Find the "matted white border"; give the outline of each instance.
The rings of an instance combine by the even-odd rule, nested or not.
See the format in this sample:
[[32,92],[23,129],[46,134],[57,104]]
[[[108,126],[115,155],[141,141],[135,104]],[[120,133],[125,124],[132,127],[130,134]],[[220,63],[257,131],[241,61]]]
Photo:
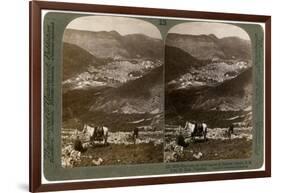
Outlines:
[[[43,44],[44,46],[43,37],[44,33],[43,32],[43,24],[45,15],[50,12],[63,13],[86,14],[97,14],[100,16],[116,16],[138,18],[144,18],[165,19],[170,19],[186,21],[206,21],[219,23],[223,23],[225,22],[230,23],[234,23],[257,24],[261,26],[264,32],[264,38],[265,36],[265,24],[261,22],[250,22],[234,21],[222,20],[208,19],[180,18],[176,17],[152,16],[140,15],[118,14],[112,14],[97,12],[86,12],[72,11],[50,10],[46,10],[42,9],[41,12],[41,131],[43,131],[44,121],[44,115],[43,117],[44,109],[44,102],[43,98],[44,94],[44,84],[43,79],[44,71],[43,58],[44,60]],[[177,176],[188,175],[196,175],[201,174],[199,175],[212,174],[235,173],[239,172],[260,171],[265,171],[265,132],[264,130],[263,141],[264,146],[263,155],[264,153],[263,160],[263,164],[261,168],[255,169],[242,170],[224,171],[201,172],[179,173],[172,174],[150,175],[139,176],[117,177],[102,178],[94,179],[88,179],[68,180],[64,180],[50,181],[45,178],[44,173],[44,161],[43,141],[44,143],[43,136],[44,132],[41,132],[41,183],[44,184],[68,183],[76,182],[99,181],[109,180],[126,179],[130,179],[161,177]],[[265,77],[263,83],[265,89]],[[264,120],[263,125],[265,129],[265,119]],[[265,91],[263,97],[265,100]],[[265,37],[264,39],[264,46],[265,44]],[[265,52],[265,45],[264,47],[264,54]],[[264,65],[265,63],[265,56],[264,58]],[[265,76],[265,69],[264,71],[264,78]],[[265,108],[265,102],[264,104],[264,110]],[[264,119],[265,117],[265,111],[264,114]]]

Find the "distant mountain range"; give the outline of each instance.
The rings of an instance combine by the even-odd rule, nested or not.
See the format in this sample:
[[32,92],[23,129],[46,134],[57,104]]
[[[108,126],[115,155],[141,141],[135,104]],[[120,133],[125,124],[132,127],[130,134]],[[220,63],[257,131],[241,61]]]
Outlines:
[[214,34],[206,35],[186,35],[173,33],[169,33],[165,41],[166,45],[179,48],[188,53],[192,56],[198,59],[203,60],[211,60],[216,58],[221,59],[232,59],[251,60],[251,46],[250,41],[242,39],[238,37],[227,37],[219,39]]
[[115,31],[107,32],[93,32],[68,29],[64,33],[63,55],[64,105],[65,117],[80,116],[89,112],[95,113],[100,112],[109,114],[113,113],[126,114],[151,114],[155,116],[163,111],[163,81],[163,59],[164,49],[163,40],[152,38],[142,34],[134,34],[122,36]]
[[81,89],[88,87],[98,86],[106,84],[108,86],[118,86],[128,81],[137,79],[153,69],[163,64],[163,59],[164,49],[162,40],[153,38],[142,34],[132,34],[123,36],[114,30],[109,32],[105,31],[97,32],[66,29],[63,39],[63,78],[65,91],[78,88]]
[[[220,39],[213,35],[192,35],[170,34],[166,38],[165,57],[165,111],[183,115],[187,111],[193,110],[206,111],[210,110],[229,111],[247,110],[251,109],[252,93],[252,66],[248,63],[251,59],[251,53],[250,42],[236,37],[229,37]],[[229,60],[233,63],[224,63]],[[215,57],[219,60],[212,61]]]
[[133,34],[122,36],[118,32],[114,31],[106,32],[108,31],[102,31],[98,32],[77,30],[71,29],[66,29],[64,33],[63,41],[67,43],[74,44],[82,48],[87,51],[91,54],[99,58],[119,58],[124,59],[129,58],[142,58],[144,59],[149,58],[161,60],[163,59],[164,50],[163,47],[163,41],[159,39],[152,38],[148,36],[141,34]]
[[[149,114],[153,117],[164,111],[164,91],[165,93],[165,111],[176,111],[180,113],[191,110],[244,110],[251,107],[252,91],[252,68],[242,69],[233,73],[235,78],[225,79],[221,82],[216,82],[212,85],[207,85],[181,89],[165,89],[168,83],[188,73],[197,76],[194,71],[204,69],[215,57],[224,60],[251,60],[250,42],[236,37],[229,37],[220,39],[213,35],[203,35],[197,36],[174,34],[168,34],[165,48],[162,40],[149,37],[142,34],[121,35],[115,31],[107,32],[93,32],[68,29],[64,33],[63,56],[63,81],[77,86],[64,92],[64,112],[68,112],[69,116],[78,116],[92,112],[96,113],[100,112],[110,114],[114,113],[125,114]],[[218,62],[213,74],[220,67]],[[91,85],[86,90],[84,85]]]

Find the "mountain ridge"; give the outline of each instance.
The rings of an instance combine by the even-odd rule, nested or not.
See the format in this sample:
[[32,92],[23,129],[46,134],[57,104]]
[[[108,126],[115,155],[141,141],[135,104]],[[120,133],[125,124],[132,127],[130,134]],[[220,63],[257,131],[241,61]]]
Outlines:
[[99,58],[120,58],[122,59],[135,57],[150,58],[157,58],[158,60],[162,60],[164,51],[163,50],[163,40],[154,38],[143,34],[136,34],[122,35],[116,31],[101,31],[99,32],[70,29],[66,29],[64,33],[63,40],[65,42],[77,45],[86,50],[93,55]]
[[194,57],[201,60],[211,60],[215,58],[224,59],[236,59],[247,60],[251,59],[251,45],[250,41],[236,37],[231,37],[219,38],[213,34],[205,35],[192,35],[186,34],[168,33],[166,40],[166,44],[170,46],[177,47],[192,55]]

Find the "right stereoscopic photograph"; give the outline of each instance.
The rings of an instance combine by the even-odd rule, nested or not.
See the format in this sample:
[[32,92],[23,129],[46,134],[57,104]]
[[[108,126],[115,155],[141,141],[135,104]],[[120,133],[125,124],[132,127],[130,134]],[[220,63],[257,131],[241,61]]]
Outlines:
[[246,159],[251,158],[253,149],[253,116],[252,112],[253,90],[252,50],[250,38],[247,32],[235,25],[231,24],[204,22],[185,22],[174,26],[169,31],[166,37],[165,44],[165,132],[164,155],[164,162],[194,161],[213,160]]

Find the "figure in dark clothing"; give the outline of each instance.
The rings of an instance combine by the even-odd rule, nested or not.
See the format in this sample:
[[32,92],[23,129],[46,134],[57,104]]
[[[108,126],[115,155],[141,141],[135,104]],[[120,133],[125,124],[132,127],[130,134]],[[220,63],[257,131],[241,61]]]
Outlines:
[[234,132],[234,126],[232,123],[228,129],[228,136],[230,140],[231,138],[231,134],[235,133]]
[[230,133],[233,134],[234,132],[234,125],[232,123],[229,128]]
[[137,137],[138,139],[139,133],[139,128],[135,127],[137,128],[134,128],[133,133],[133,139],[135,145],[136,142]]
[[87,150],[87,148],[84,148],[82,143],[79,137],[80,136],[77,136],[74,142],[74,150],[78,151],[82,153],[86,152]]
[[183,135],[181,134],[180,133],[177,137],[177,145],[184,147],[187,147],[188,145],[188,143],[186,143]]
[[137,127],[135,129],[134,127],[133,135],[137,138],[138,138],[139,130]]

